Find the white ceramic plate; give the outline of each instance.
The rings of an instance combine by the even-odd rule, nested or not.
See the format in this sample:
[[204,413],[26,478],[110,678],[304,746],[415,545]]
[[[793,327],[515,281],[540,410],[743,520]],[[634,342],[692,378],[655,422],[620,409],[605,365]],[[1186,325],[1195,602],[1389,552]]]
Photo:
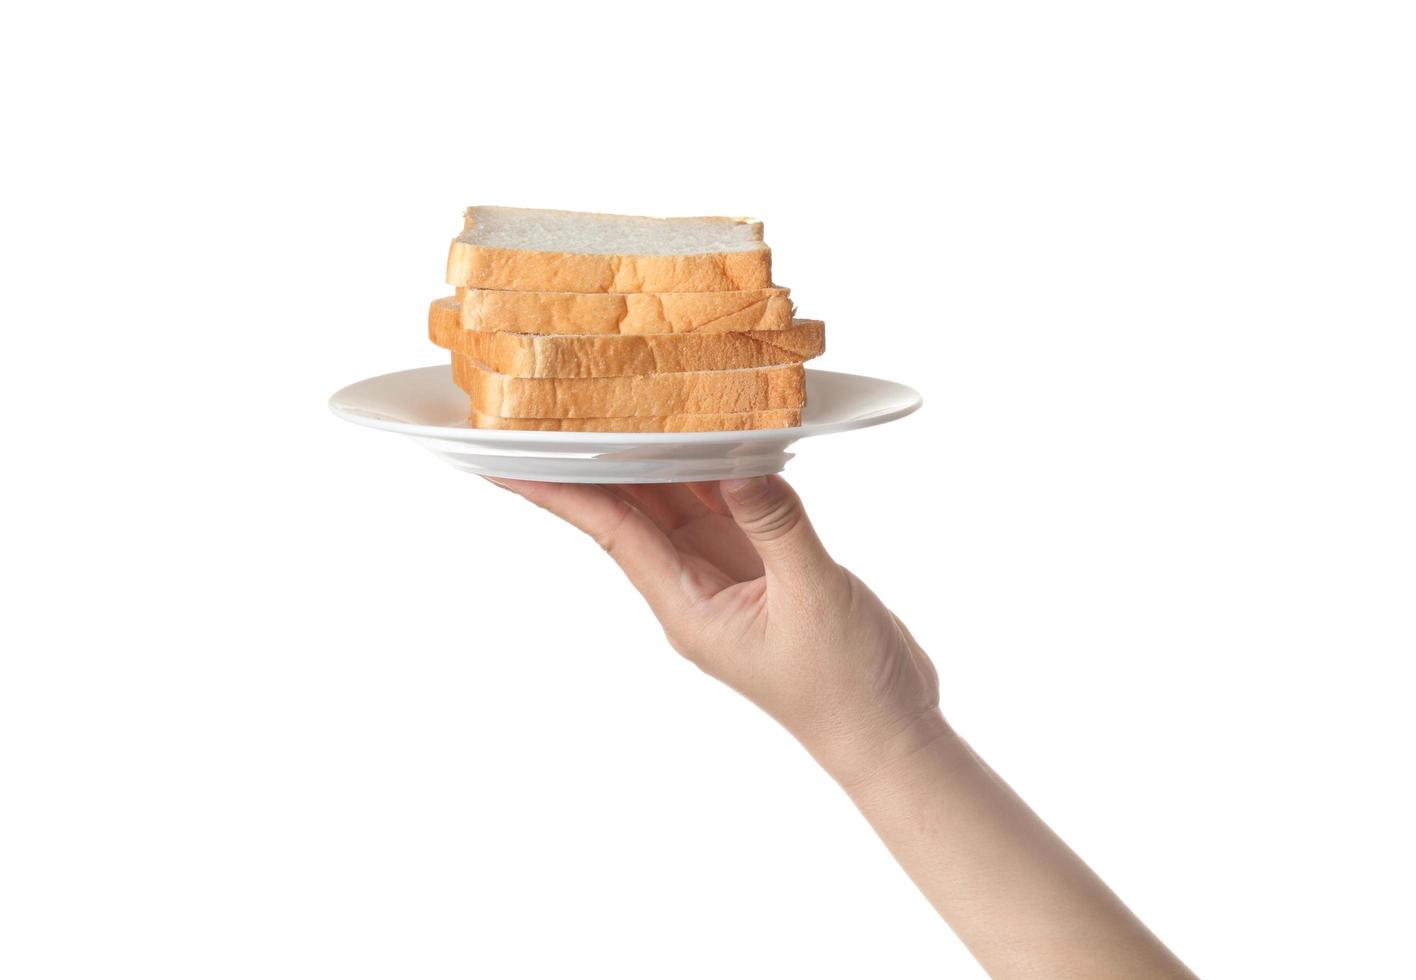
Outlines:
[[456,468],[480,475],[555,482],[596,483],[648,483],[714,480],[778,473],[793,455],[786,450],[799,439],[879,425],[908,415],[922,405],[921,394],[902,384],[863,376],[807,369],[807,405],[800,427],[727,432],[660,433],[617,433],[484,430],[467,425],[468,397],[454,385],[448,364],[396,372],[358,382],[336,392],[329,401],[334,414],[348,421],[409,436]]

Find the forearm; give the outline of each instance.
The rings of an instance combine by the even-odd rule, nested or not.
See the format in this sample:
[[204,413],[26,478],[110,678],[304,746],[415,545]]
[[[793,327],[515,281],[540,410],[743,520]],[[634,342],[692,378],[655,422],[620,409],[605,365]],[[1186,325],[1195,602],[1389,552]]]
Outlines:
[[1119,899],[935,713],[920,722],[913,735],[895,739],[905,750],[874,771],[857,769],[841,780],[845,789],[904,869],[993,978],[1109,978],[1192,977],[1191,973],[1156,939]]

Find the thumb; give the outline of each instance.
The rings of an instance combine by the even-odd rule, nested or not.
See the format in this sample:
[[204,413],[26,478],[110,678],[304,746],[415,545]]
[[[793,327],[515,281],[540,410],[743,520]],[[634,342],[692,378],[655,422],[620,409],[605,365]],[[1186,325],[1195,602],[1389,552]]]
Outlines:
[[780,476],[772,476],[721,481],[720,488],[731,515],[758,553],[768,574],[775,576],[799,576],[816,574],[825,569],[834,568],[834,564],[812,527],[798,496]]

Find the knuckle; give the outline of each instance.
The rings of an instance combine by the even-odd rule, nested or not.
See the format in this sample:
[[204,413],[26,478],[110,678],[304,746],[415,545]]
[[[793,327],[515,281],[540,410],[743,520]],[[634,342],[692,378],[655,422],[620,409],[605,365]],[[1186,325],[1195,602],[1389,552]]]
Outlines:
[[775,500],[765,511],[754,518],[751,529],[758,537],[767,540],[779,538],[788,534],[798,526],[804,518],[804,513],[798,502],[790,496]]
[[617,546],[620,539],[619,532],[632,513],[633,509],[628,503],[622,500],[616,500],[614,513],[603,528],[599,529],[592,533],[592,538],[602,549],[613,557],[616,553]]

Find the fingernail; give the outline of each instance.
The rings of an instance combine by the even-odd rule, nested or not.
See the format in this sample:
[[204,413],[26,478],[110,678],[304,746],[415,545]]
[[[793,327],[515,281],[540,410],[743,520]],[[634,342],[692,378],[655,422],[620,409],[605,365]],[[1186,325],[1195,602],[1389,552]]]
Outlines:
[[755,477],[725,480],[721,482],[721,488],[724,493],[737,498],[743,498],[755,495],[765,490],[767,485],[767,479],[764,475]]
[[490,483],[500,488],[509,492],[514,492],[511,488],[499,479],[488,476],[484,476],[483,479]]

